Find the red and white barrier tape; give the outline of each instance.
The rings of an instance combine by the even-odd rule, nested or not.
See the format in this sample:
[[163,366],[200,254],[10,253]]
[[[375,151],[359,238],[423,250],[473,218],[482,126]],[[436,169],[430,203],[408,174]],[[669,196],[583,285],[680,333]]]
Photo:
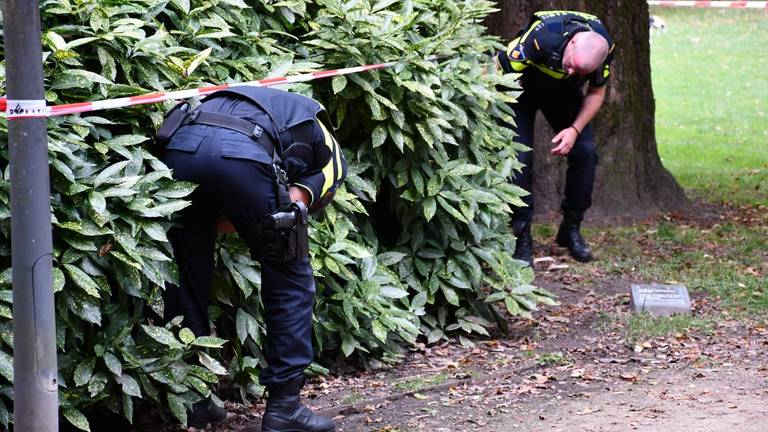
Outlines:
[[93,111],[105,109],[122,108],[131,106],[204,96],[220,90],[241,86],[264,87],[293,83],[312,81],[316,79],[351,74],[394,66],[396,62],[379,63],[333,70],[327,70],[289,76],[275,77],[256,81],[228,84],[176,91],[152,93],[138,96],[127,97],[97,101],[78,103],[47,106],[45,100],[6,100],[6,98],[0,98],[0,110],[4,111],[9,119],[34,118],[55,116]]
[[763,9],[768,8],[768,1],[698,1],[662,0],[660,1],[648,1],[649,6],[678,7],[698,7],[721,8],[746,8]]

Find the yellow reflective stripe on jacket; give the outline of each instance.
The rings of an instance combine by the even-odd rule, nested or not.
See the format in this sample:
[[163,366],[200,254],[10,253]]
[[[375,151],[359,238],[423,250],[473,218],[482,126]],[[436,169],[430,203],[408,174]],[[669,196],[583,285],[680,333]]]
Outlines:
[[535,67],[542,72],[556,79],[563,79],[569,76],[568,75],[568,74],[564,72],[557,71],[550,69],[545,66],[530,62],[529,64]]
[[600,22],[600,19],[595,15],[577,11],[557,10],[548,10],[546,11],[538,11],[533,14],[538,18],[545,18],[557,16],[570,14],[579,16],[586,19],[594,20]]
[[322,196],[333,186],[334,182],[338,180],[341,173],[341,169],[340,150],[336,141],[322,122],[317,122],[323,132],[325,145],[331,150],[332,156],[328,163],[322,170],[324,181],[320,195]]

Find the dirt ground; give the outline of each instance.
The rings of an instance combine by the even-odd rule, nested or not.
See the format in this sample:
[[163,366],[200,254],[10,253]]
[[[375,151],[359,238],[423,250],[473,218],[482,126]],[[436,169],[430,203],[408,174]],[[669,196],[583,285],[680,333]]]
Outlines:
[[660,372],[646,375],[641,383],[618,382],[614,384],[581,392],[565,391],[553,396],[538,397],[514,407],[515,411],[527,413],[495,420],[491,426],[475,429],[485,431],[627,431],[631,430],[679,432],[700,431],[729,432],[754,432],[765,431],[768,417],[768,388],[765,371],[761,373],[755,368],[743,368],[738,365],[730,365],[725,367],[694,370],[685,368]]
[[[695,332],[657,339],[635,346],[628,344],[621,329],[602,321],[606,313],[622,313],[627,307],[623,281],[615,280],[586,292],[566,290],[542,276],[538,282],[561,295],[562,307],[544,311],[542,324],[519,322],[514,327],[515,334],[507,338],[478,343],[474,348],[464,348],[457,344],[416,348],[405,363],[390,371],[333,378],[314,385],[307,394],[310,405],[336,418],[339,431],[446,431],[671,431],[764,431],[768,416],[768,329],[748,320],[722,319],[706,332]],[[259,426],[252,424],[238,429],[243,432],[258,432]],[[698,310],[700,314],[719,314],[717,310]]]
[[[693,292],[693,317],[708,324],[697,329],[653,338],[634,338],[629,328],[629,285],[636,282],[627,275],[591,269],[589,276],[567,269],[551,269],[548,260],[536,264],[536,284],[557,294],[560,305],[539,310],[536,321],[510,318],[509,334],[498,333],[492,340],[474,340],[474,346],[462,346],[457,340],[432,346],[416,345],[405,355],[403,363],[387,370],[350,372],[312,380],[303,393],[309,406],[336,419],[338,432],[581,431],[701,431],[754,432],[768,430],[768,333],[765,316],[737,315],[701,292]],[[209,430],[219,432],[258,432],[263,405],[245,406],[227,403],[231,414],[225,423]],[[575,268],[577,264],[553,249],[542,253],[559,253],[555,260]]]
[[[678,334],[671,338],[661,338],[632,347],[628,345],[621,331],[602,331],[601,312],[625,309],[625,294],[609,292],[621,284],[614,280],[611,285],[585,293],[584,297],[561,292],[564,305],[544,317],[544,324],[524,329],[517,337],[481,344],[477,348],[450,352],[455,369],[451,381],[435,386],[429,386],[382,400],[367,400],[340,411],[326,410],[327,414],[336,414],[340,431],[628,431],[765,431],[768,412],[768,331],[761,326],[734,320],[719,321],[709,333]],[[452,363],[440,352],[441,366],[450,370]],[[323,397],[319,397],[314,406],[322,407]],[[414,371],[414,366],[403,365],[406,370]]]

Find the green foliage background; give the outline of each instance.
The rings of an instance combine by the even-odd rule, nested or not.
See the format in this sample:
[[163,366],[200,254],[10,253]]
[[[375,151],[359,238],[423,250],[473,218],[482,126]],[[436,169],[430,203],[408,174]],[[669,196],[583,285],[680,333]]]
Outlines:
[[[315,323],[316,346],[325,363],[353,356],[368,366],[397,360],[402,346],[423,335],[430,343],[452,335],[484,334],[493,321],[504,322],[497,305],[514,315],[529,316],[539,302],[553,303],[548,293],[528,285],[533,275],[511,258],[514,242],[507,229],[509,203],[519,203],[520,192],[507,179],[515,166],[511,131],[496,125],[499,120],[513,122],[505,103],[513,100],[515,84],[514,77],[484,73],[495,39],[483,36],[482,18],[491,12],[492,2],[466,0],[357,1],[129,0],[46,0],[41,3],[46,84],[48,104],[68,103],[230,82],[239,82],[329,68],[398,60],[395,68],[297,85],[289,89],[322,100],[336,122],[350,166],[349,179],[331,207],[311,225],[312,259],[318,282]],[[168,407],[180,422],[186,422],[185,407],[210,394],[210,387],[226,375],[243,399],[262,393],[255,378],[264,361],[260,346],[264,336],[258,267],[236,237],[222,237],[217,253],[218,267],[210,310],[217,337],[195,338],[179,319],[162,326],[162,286],[178,279],[165,233],[194,185],[173,181],[167,168],[147,150],[156,127],[171,104],[156,105],[52,118],[48,121],[54,225],[55,283],[62,414],[75,426],[89,431],[87,413],[95,406],[105,406],[131,420],[138,400]],[[0,283],[0,424],[9,425],[12,371],[9,190],[6,142],[2,145],[0,191],[0,268],[5,268]]]

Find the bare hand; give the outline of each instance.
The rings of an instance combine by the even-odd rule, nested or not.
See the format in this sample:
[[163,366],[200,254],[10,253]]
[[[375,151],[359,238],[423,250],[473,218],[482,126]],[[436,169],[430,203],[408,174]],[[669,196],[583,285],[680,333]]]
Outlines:
[[307,206],[309,206],[310,200],[310,196],[308,191],[300,187],[294,186],[289,187],[289,194],[292,202],[301,201]]
[[564,156],[568,154],[571,150],[574,145],[577,138],[578,138],[578,134],[573,127],[569,127],[562,130],[550,141],[557,146],[551,150],[551,154],[554,155]]
[[228,218],[222,214],[217,215],[217,233],[233,233],[237,231],[234,226]]

